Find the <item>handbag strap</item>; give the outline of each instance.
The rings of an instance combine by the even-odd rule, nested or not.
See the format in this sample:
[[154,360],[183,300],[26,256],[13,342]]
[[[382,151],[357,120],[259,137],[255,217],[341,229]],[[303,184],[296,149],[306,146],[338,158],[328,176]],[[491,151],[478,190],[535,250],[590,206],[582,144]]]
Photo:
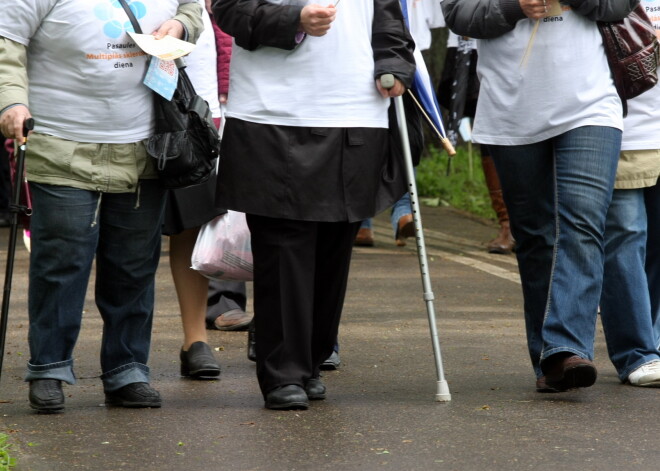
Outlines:
[[142,34],[142,31],[138,21],[132,11],[128,5],[125,0],[118,0],[122,7],[126,13],[132,25],[135,32],[135,33]]

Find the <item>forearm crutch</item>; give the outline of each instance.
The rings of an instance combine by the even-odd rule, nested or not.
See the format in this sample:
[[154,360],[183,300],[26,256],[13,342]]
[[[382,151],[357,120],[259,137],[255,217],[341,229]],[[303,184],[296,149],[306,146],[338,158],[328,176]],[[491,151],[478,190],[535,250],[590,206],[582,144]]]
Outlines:
[[[424,238],[415,177],[406,122],[406,118],[402,96],[393,97],[398,127],[401,138],[405,168],[411,202],[415,232],[415,237],[423,287],[423,295],[426,305],[437,374],[437,388],[435,400],[439,402],[449,402],[451,398],[447,382],[444,377],[442,358],[438,336],[433,302],[435,298],[432,290],[430,277],[428,271],[428,263]],[[395,83],[394,76],[390,74],[380,76],[380,81],[383,88],[388,89],[392,88]]]

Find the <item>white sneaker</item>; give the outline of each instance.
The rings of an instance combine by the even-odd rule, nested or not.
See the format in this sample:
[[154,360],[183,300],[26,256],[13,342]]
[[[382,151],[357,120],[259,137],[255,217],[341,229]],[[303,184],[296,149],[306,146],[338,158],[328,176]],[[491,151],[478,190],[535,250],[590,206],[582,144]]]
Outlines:
[[656,360],[649,362],[642,365],[633,371],[628,377],[628,381],[632,386],[649,387],[660,387],[660,360]]

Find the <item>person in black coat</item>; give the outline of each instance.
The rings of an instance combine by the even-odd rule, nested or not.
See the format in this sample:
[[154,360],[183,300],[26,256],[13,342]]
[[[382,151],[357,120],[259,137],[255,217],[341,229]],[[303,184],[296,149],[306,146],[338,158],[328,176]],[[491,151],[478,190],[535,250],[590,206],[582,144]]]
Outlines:
[[[212,11],[222,30],[235,37],[226,125],[222,144],[216,204],[246,213],[251,232],[254,258],[254,306],[256,327],[257,375],[267,409],[307,409],[310,399],[324,399],[327,391],[319,378],[319,366],[333,351],[345,293],[353,243],[361,220],[373,216],[399,199],[406,189],[400,160],[391,152],[387,110],[391,96],[400,96],[411,83],[415,70],[412,39],[406,29],[398,0],[374,0],[370,2],[344,2],[326,7],[295,0],[282,5],[255,0],[215,0]],[[395,86],[385,91],[377,79],[387,73],[395,75]]]

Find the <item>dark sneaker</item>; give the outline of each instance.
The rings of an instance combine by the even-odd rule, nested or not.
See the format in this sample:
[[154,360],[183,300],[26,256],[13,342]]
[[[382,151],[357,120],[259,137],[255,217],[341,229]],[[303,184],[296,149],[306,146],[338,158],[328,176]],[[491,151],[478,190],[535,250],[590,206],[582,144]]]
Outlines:
[[338,369],[341,363],[340,358],[338,352],[334,351],[320,366],[320,370],[334,370]]
[[129,408],[146,408],[148,407],[157,408],[161,407],[161,399],[160,394],[147,383],[140,382],[131,383],[115,391],[105,393],[105,404],[111,406],[117,406]]
[[29,392],[29,397],[30,407],[38,412],[55,412],[64,409],[64,397],[60,380],[50,379],[39,379],[30,381]]

